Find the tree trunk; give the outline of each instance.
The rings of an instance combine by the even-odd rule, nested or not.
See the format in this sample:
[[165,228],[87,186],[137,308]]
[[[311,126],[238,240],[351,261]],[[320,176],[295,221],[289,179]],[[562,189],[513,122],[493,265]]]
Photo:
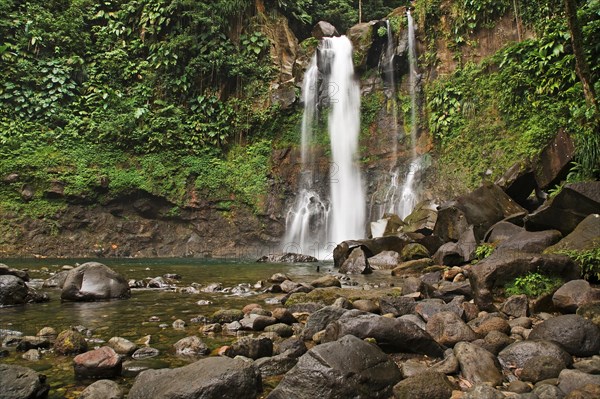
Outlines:
[[583,45],[583,36],[577,16],[577,9],[576,0],[564,0],[567,19],[569,28],[571,35],[571,40],[576,63],[576,72],[583,85],[584,94],[587,104],[593,106],[597,114],[598,112],[598,106],[594,90],[593,82],[591,80],[591,74],[585,56]]

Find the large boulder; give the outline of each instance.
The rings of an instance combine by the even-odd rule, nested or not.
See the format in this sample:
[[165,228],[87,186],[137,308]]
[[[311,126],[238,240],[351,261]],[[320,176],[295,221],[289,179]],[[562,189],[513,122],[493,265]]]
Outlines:
[[23,304],[27,302],[29,290],[25,282],[21,278],[11,275],[5,274],[7,275],[0,275],[0,306],[7,306]]
[[587,216],[584,220],[580,222],[574,230],[554,245],[547,248],[546,253],[554,253],[563,250],[592,250],[600,246],[600,215],[596,213]]
[[388,236],[379,238],[360,240],[349,240],[341,242],[334,249],[333,254],[334,266],[338,268],[342,265],[356,247],[361,247],[367,258],[369,258],[384,251],[394,251],[401,254],[403,247],[410,242],[406,239],[395,236]]
[[540,253],[550,246],[557,243],[562,238],[562,234],[557,230],[549,230],[530,232],[523,229],[521,231],[517,232],[507,239],[497,245],[496,250],[509,250],[536,253]]
[[434,228],[437,220],[437,205],[431,201],[422,201],[416,205],[412,212],[404,220],[405,225],[401,228],[404,233],[420,233],[426,235],[432,234]]
[[484,348],[468,342],[458,342],[454,348],[454,353],[459,363],[462,375],[472,384],[485,383],[493,386],[500,385],[503,379],[502,373],[500,372],[498,363],[495,356]]
[[320,40],[325,37],[330,37],[339,36],[337,29],[331,23],[324,21],[319,21],[313,28],[311,33],[313,37]]
[[392,394],[392,388],[401,378],[400,372],[394,363],[376,346],[353,336],[347,335],[336,341],[322,344],[314,347],[300,358],[296,366],[286,374],[277,387],[269,394],[268,399],[274,399],[293,398],[298,399],[330,398],[359,398],[363,399],[376,398],[389,398]]
[[27,272],[23,270],[11,268],[5,264],[1,263],[0,264],[0,276],[3,275],[10,275],[15,276],[26,282],[29,281],[29,276]]
[[560,231],[564,235],[570,234],[589,214],[600,214],[600,181],[595,181],[591,182],[571,183],[565,185],[562,189],[555,197],[548,201],[537,210],[525,218],[525,227],[529,230],[540,230],[555,229]]
[[504,348],[498,355],[498,359],[503,367],[510,368],[522,369],[529,360],[538,356],[543,356],[561,359],[565,365],[570,366],[573,362],[571,355],[555,342],[540,340],[526,340],[522,341],[518,341]]
[[434,230],[434,234],[438,236],[444,241],[458,241],[461,236],[469,227],[473,225],[474,236],[478,242],[482,240],[487,230],[495,223],[511,215],[526,212],[523,208],[517,204],[499,187],[493,184],[486,183],[471,193],[459,197],[438,207],[438,216]]
[[569,257],[562,255],[545,255],[517,252],[496,250],[493,254],[473,266],[470,271],[469,279],[473,292],[475,302],[479,308],[483,310],[496,311],[493,301],[494,289],[530,272],[538,272],[544,274],[560,276],[563,280],[568,281],[579,278],[580,273],[579,268]]
[[595,302],[600,302],[600,289],[591,287],[590,283],[581,279],[568,281],[553,294],[552,299],[553,303],[556,308],[564,313],[575,313],[579,307],[585,304]]
[[311,339],[313,335],[320,331],[325,329],[328,324],[339,319],[342,315],[349,310],[334,306],[327,306],[318,310],[310,315],[303,330],[302,335],[303,339]]
[[542,151],[534,168],[534,176],[538,187],[542,189],[546,189],[559,182],[566,177],[571,162],[574,155],[575,147],[572,138],[565,131],[561,129],[554,138]]
[[384,251],[368,259],[370,265],[373,269],[380,270],[390,270],[395,268],[400,262],[400,256],[397,252],[393,251]]
[[503,189],[515,202],[524,207],[528,207],[529,205],[528,199],[533,191],[537,188],[533,168],[530,163],[517,162],[510,167],[495,183]]
[[444,350],[428,333],[410,321],[399,318],[389,318],[356,310],[352,310],[343,314],[338,320],[330,323],[327,327],[321,342],[329,342],[337,340],[346,335],[352,335],[362,339],[373,338],[380,347],[396,352],[418,353],[434,357],[443,357]]
[[368,274],[372,273],[372,270],[367,259],[367,256],[361,247],[356,247],[358,248],[354,248],[348,257],[341,266],[339,270],[340,273],[351,274]]
[[473,226],[468,226],[463,232],[457,242],[448,242],[442,245],[436,252],[433,257],[433,259],[438,265],[455,266],[460,265],[475,259],[475,252],[478,242],[475,236]]
[[551,318],[535,326],[529,336],[529,339],[547,340],[557,342],[571,355],[583,357],[597,355],[600,350],[600,328],[590,321],[578,315],[569,314],[571,315],[563,315]]
[[374,48],[373,44],[374,40],[377,21],[369,21],[371,22],[360,23],[353,26],[347,31],[347,35],[352,43],[353,49],[353,58],[355,71],[363,71],[367,69],[369,65],[373,64],[378,55],[374,54],[377,52],[371,50]]
[[87,262],[71,270],[68,275],[64,283],[61,295],[61,299],[65,300],[80,301],[88,301],[129,298],[131,294],[127,280],[122,276],[103,264],[96,262]]
[[38,373],[30,368],[16,365],[12,365],[0,363],[0,399],[43,399],[47,398],[50,387],[46,382],[46,376]]
[[260,374],[253,364],[242,360],[233,359],[226,357],[210,357],[179,368],[155,370],[147,370],[140,373],[136,379],[128,395],[128,399],[146,399],[150,398],[171,399],[218,399],[225,398],[248,399],[255,399],[262,386]]

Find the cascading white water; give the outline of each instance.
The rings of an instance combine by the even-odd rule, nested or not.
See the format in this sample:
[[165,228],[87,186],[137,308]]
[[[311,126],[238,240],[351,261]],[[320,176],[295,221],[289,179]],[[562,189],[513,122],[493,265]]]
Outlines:
[[417,58],[415,42],[415,33],[414,22],[410,10],[407,10],[408,28],[408,49],[409,71],[409,90],[411,101],[411,129],[410,133],[411,141],[411,162],[401,190],[400,200],[398,208],[398,215],[403,219],[411,213],[418,200],[418,196],[415,178],[416,173],[420,170],[421,166],[420,158],[417,157],[416,146],[418,124],[417,117],[417,97],[418,71]]
[[332,160],[330,180],[331,207],[332,211],[329,238],[330,242],[337,243],[349,239],[357,239],[365,237],[365,195],[361,177],[361,173],[357,163],[360,122],[360,89],[354,75],[351,41],[345,36],[325,38],[323,44],[325,49],[329,49],[333,55],[331,60],[329,82],[330,91],[329,96],[331,106],[328,123],[332,155]]

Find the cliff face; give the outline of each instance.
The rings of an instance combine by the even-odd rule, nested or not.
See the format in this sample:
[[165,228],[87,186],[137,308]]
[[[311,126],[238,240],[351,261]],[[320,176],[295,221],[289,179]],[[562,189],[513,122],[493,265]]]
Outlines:
[[[225,198],[226,202],[204,199],[201,191],[188,189],[184,206],[177,206],[164,198],[140,191],[120,196],[105,203],[91,203],[81,199],[62,197],[67,205],[53,216],[42,219],[28,218],[23,222],[21,215],[4,212],[1,225],[0,257],[23,256],[67,257],[126,256],[142,257],[201,256],[254,257],[277,250],[279,241],[285,231],[285,216],[297,190],[300,167],[298,147],[284,144],[272,149],[266,194],[259,197],[257,209],[239,202],[234,198]],[[351,27],[349,34],[354,40],[357,53],[355,60],[362,96],[361,164],[368,195],[368,217],[372,220],[379,217],[382,198],[390,186],[389,173],[392,164],[400,165],[401,173],[406,173],[411,155],[406,106],[394,103],[386,91],[380,63],[385,40],[378,30],[386,24],[383,20]],[[303,72],[314,49],[314,38],[299,44],[283,16],[271,13],[262,13],[258,6],[258,19],[262,31],[271,41],[271,58],[277,73],[270,87],[270,103],[279,105],[282,114],[292,115],[302,113],[298,96]],[[474,34],[470,45],[461,47],[460,51],[450,50],[442,32],[434,43],[438,61],[434,65],[420,70],[424,83],[455,70],[457,63],[477,62],[516,38],[516,27],[512,15],[505,15],[494,27],[481,30]],[[417,154],[429,154],[429,168],[421,171],[419,177],[423,182],[422,198],[442,198],[446,192],[444,186],[431,184],[430,179],[442,165],[437,165],[432,142],[425,123],[421,121],[417,143]],[[395,34],[397,71],[407,73],[405,10],[399,8],[393,14],[403,28]],[[327,192],[329,166],[327,143],[313,149],[322,192]],[[408,78],[400,73],[397,78],[401,98],[408,96]],[[423,38],[424,27],[416,25],[417,40]],[[419,41],[419,52],[431,51],[424,42]],[[395,136],[399,137],[397,149],[391,150]],[[392,110],[395,105],[401,110],[396,116]],[[419,102],[423,114],[423,101],[420,93]],[[441,29],[450,29],[442,23]],[[256,104],[261,107],[271,104]]]

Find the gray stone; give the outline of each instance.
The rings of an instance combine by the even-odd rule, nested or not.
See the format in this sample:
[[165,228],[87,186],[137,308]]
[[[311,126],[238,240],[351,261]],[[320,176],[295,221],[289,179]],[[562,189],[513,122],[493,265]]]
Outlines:
[[556,358],[562,360],[568,367],[573,363],[572,358],[562,347],[555,343],[550,341],[536,340],[526,340],[524,341],[518,341],[510,345],[504,349],[498,354],[498,358],[503,367],[510,368],[523,368],[527,361],[537,356],[547,356]]
[[514,295],[509,297],[504,303],[502,307],[501,311],[508,316],[511,316],[516,318],[521,317],[526,317],[529,312],[529,304],[527,296],[523,294],[524,295]]
[[476,384],[463,395],[461,399],[504,399],[507,397],[503,393],[496,389],[486,384]]
[[445,374],[457,374],[460,370],[460,366],[456,357],[452,349],[447,349],[445,352],[445,356],[443,360],[439,362],[435,363],[431,366],[430,370],[438,372]]
[[499,369],[496,358],[493,354],[482,348],[471,343],[463,342],[458,342],[454,348],[454,353],[459,363],[462,375],[472,384],[487,383],[495,386],[501,384],[503,377]]
[[311,285],[316,288],[338,287],[341,287],[341,283],[339,279],[332,275],[326,275],[312,281],[310,284]]
[[0,363],[0,399],[43,399],[47,398],[50,387],[46,382],[46,376],[38,373],[29,368],[20,366]]
[[286,374],[277,387],[268,395],[268,399],[282,399],[286,398],[303,399],[326,398],[361,398],[365,399],[374,398],[389,398],[392,393],[392,388],[401,378],[400,372],[394,363],[377,347],[351,335],[347,335],[336,341],[323,344],[314,347],[300,358],[296,366]]
[[552,245],[557,243],[562,238],[562,234],[557,230],[531,231],[527,231],[523,229],[523,230],[515,234],[509,238],[501,242],[496,248],[496,250],[505,251],[509,250],[536,253],[540,253]]
[[140,359],[146,359],[158,356],[160,352],[159,351],[158,349],[150,347],[144,347],[138,349],[131,355],[133,359],[139,360]]
[[534,356],[526,361],[521,371],[520,378],[525,381],[529,381],[533,383],[553,378],[557,378],[563,369],[568,368],[563,358],[548,356]]
[[255,399],[261,388],[261,381],[260,374],[255,366],[251,363],[226,357],[210,357],[179,368],[156,370],[147,370],[140,373],[136,379],[128,395],[128,399],[147,399],[151,398],[172,399],[220,399],[225,398],[248,399]]
[[575,229],[556,244],[546,249],[546,251],[552,253],[563,250],[591,250],[597,247],[600,239],[600,228],[597,227],[600,225],[600,215],[597,213],[592,213],[580,222]]
[[124,338],[120,337],[112,337],[107,343],[107,345],[114,349],[118,354],[129,355],[133,354],[138,348],[136,344]]
[[457,315],[453,312],[445,311],[433,315],[428,319],[426,330],[440,345],[452,347],[459,342],[464,341],[473,341],[478,338],[477,334]]
[[270,332],[275,333],[279,336],[285,338],[290,337],[294,334],[294,330],[292,326],[282,323],[275,323],[277,324],[270,325],[266,327],[265,327],[264,331],[266,332]]
[[319,331],[324,330],[330,322],[334,321],[340,318],[348,310],[333,306],[327,306],[318,310],[310,315],[302,333],[302,337],[305,339],[311,339],[313,335]]
[[539,399],[563,399],[565,396],[564,392],[554,385],[548,384],[540,384],[535,386],[532,392]]
[[311,33],[313,37],[319,40],[326,37],[340,36],[337,30],[331,23],[324,21],[319,21],[313,28]]
[[580,279],[570,281],[561,286],[552,296],[552,302],[557,309],[564,313],[575,313],[579,307],[589,302],[600,301],[600,290],[591,287],[588,281]]
[[583,357],[595,355],[599,353],[600,349],[600,328],[590,321],[578,315],[562,315],[547,320],[535,326],[528,339],[550,340],[558,343],[562,346],[572,355]]
[[83,390],[78,399],[122,399],[124,396],[124,392],[116,382],[109,380],[103,379],[105,380],[99,380],[90,385]]
[[255,338],[251,336],[246,336],[240,338],[225,350],[225,355],[229,357],[243,356],[252,359],[256,359],[273,355],[273,343],[271,339],[264,337]]
[[593,356],[592,358],[584,359],[577,362],[573,364],[573,367],[578,370],[582,371],[589,374],[600,374],[600,356]]
[[254,364],[258,369],[262,377],[274,376],[278,375],[282,375],[286,373],[290,370],[296,365],[298,361],[297,357],[288,356],[287,354],[281,354],[270,357],[266,357],[257,359]]
[[372,270],[367,259],[367,256],[364,251],[361,247],[355,247],[352,251],[348,257],[341,266],[339,270],[340,273],[349,274],[367,274],[372,273]]
[[110,378],[120,375],[122,367],[122,359],[113,349],[107,346],[106,346],[77,355],[73,360],[73,364],[75,376],[79,378],[87,378],[91,377],[98,378]]
[[560,372],[558,379],[559,382],[558,387],[567,395],[574,390],[579,389],[583,387],[588,384],[600,385],[600,375],[594,375],[585,373],[579,370],[565,369]]
[[129,298],[131,294],[127,280],[122,276],[106,266],[97,262],[87,262],[69,271],[69,273],[63,285],[61,296],[62,300],[84,301],[88,301],[112,299],[120,299]]
[[0,307],[5,306],[17,305],[26,303],[29,290],[25,282],[21,278],[11,275],[0,275]]
[[391,314],[395,317],[413,313],[415,309],[416,303],[414,298],[406,297],[398,297],[384,296],[379,299],[380,314]]
[[431,371],[427,371],[405,379],[401,381],[394,386],[394,398],[399,399],[447,399],[451,397],[454,386],[443,373]]
[[186,356],[194,356],[207,355],[210,353],[210,349],[208,347],[199,337],[195,336],[190,336],[181,339],[174,344],[176,354]]
[[359,310],[366,312],[375,313],[379,313],[380,309],[378,305],[373,301],[369,299],[359,299],[352,302],[353,308]]
[[393,251],[384,251],[370,258],[369,259],[369,263],[372,268],[378,270],[390,270],[395,268],[400,262],[400,256],[397,252]]

